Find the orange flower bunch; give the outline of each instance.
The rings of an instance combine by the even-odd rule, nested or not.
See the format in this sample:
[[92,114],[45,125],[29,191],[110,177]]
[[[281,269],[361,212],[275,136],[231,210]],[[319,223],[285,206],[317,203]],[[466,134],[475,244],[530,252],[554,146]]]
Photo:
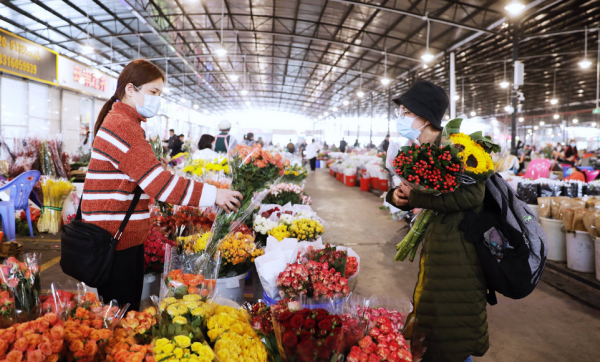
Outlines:
[[252,163],[259,168],[264,168],[270,164],[276,166],[279,170],[279,176],[282,176],[284,173],[284,167],[290,166],[289,160],[282,160],[281,154],[276,154],[274,157],[269,151],[263,150],[261,146],[259,145],[252,147],[244,145],[237,145],[235,151],[238,155],[240,157],[244,160],[244,164],[248,164]]
[[48,313],[45,316],[32,321],[20,324],[16,324],[11,327],[0,330],[0,360],[14,362],[20,362],[25,359],[28,362],[55,362],[59,360],[60,355],[64,349],[64,329],[62,325],[62,321],[53,313]]
[[[123,328],[117,327],[113,334],[111,336],[108,343],[106,361],[111,362],[141,362],[145,360],[147,362],[154,362],[154,358],[152,355],[152,346],[147,346],[139,345],[134,337],[136,333],[132,328]],[[147,311],[142,312],[137,314],[142,314]]]
[[[191,274],[183,273],[181,269],[176,269],[169,273],[166,279],[166,283],[169,288],[177,289],[180,294],[199,294],[203,296],[207,296],[211,294],[216,285],[216,280],[212,279],[205,279],[203,275],[199,274]],[[184,288],[186,293],[181,293]]]
[[99,329],[103,323],[102,319],[96,319],[90,320],[84,312],[89,312],[82,308],[78,308],[76,313],[81,317],[71,320],[64,323],[64,342],[67,347],[67,361],[88,362],[100,359],[99,354],[99,343],[106,341],[111,335],[111,330],[107,329]]
[[119,327],[121,327],[131,334],[144,334],[147,332],[158,322],[157,317],[157,310],[153,307],[149,307],[142,312],[132,311],[128,312],[125,318],[122,319],[119,323]]

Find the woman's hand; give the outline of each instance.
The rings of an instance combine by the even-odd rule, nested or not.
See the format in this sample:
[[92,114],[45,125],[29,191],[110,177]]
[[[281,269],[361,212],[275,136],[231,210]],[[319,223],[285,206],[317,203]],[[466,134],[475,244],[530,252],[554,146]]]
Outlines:
[[161,160],[161,165],[164,166],[162,167],[166,169],[168,166],[168,160],[164,157],[162,157]]
[[411,187],[407,185],[403,182],[402,182],[399,187],[400,191],[401,189],[404,196],[404,198],[408,199],[411,191]]
[[399,207],[403,207],[408,205],[408,200],[404,195],[402,192],[401,188],[398,188],[394,190],[394,191],[392,199],[395,205]]
[[[227,213],[236,212],[241,205],[240,201],[244,198],[240,192],[225,189],[217,189],[217,194],[215,204],[219,206],[224,209]],[[234,206],[237,205],[237,207]]]

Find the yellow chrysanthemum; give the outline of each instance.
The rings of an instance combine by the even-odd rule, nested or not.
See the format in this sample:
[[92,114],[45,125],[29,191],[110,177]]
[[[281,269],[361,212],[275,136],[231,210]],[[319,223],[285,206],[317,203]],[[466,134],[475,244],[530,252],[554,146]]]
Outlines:
[[187,324],[187,320],[186,318],[181,316],[178,316],[174,318],[173,321],[175,323],[183,325]]
[[191,345],[191,341],[190,337],[181,335],[173,337],[176,343],[177,343],[180,348],[186,348],[190,346]]

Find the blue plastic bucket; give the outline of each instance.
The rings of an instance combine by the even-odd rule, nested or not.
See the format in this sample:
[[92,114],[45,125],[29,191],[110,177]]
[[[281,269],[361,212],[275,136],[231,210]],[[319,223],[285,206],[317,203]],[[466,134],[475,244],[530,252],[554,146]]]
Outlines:
[[[303,307],[311,309],[321,308],[323,309],[327,309],[332,304],[326,303],[324,304],[318,304],[304,305]],[[263,290],[263,301],[269,306],[275,305],[279,300],[277,300],[270,298]],[[343,303],[343,299],[340,299],[335,301],[335,306],[339,305]]]

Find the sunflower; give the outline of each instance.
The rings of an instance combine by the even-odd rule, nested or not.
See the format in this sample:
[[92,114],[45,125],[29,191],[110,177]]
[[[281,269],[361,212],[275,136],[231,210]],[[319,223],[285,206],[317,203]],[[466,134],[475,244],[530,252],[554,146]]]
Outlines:
[[483,174],[493,170],[493,163],[489,154],[477,143],[474,142],[470,145],[469,145],[461,152],[458,155],[463,161],[465,167],[465,171],[476,174]]
[[490,155],[485,151],[483,147],[473,140],[467,135],[463,133],[458,133],[450,136],[454,148],[459,149],[459,156],[463,162],[466,172],[476,174],[476,175],[488,173],[489,171],[493,171],[494,165]]

